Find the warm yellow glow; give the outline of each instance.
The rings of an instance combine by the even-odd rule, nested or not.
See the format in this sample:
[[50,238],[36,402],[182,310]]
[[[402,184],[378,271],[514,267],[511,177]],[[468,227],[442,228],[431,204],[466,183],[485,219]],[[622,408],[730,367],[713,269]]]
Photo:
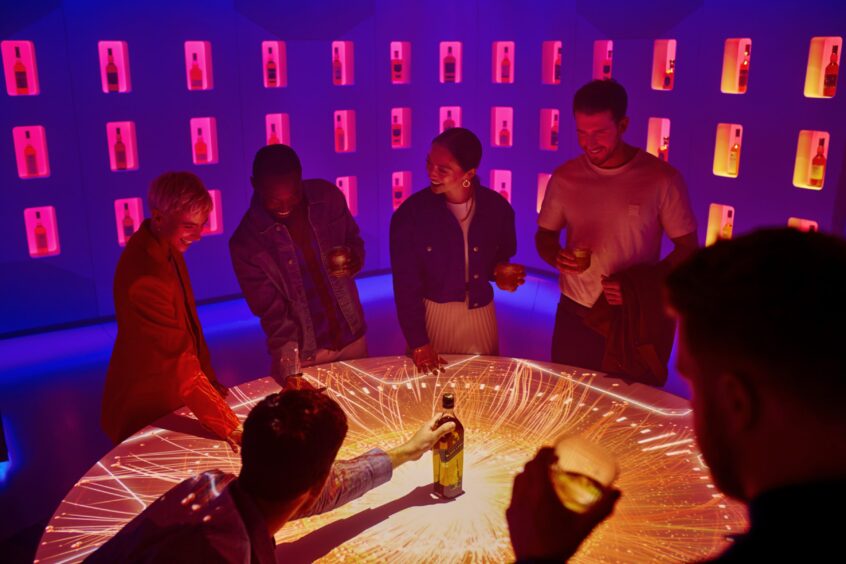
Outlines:
[[728,205],[712,203],[709,207],[709,211],[706,235],[706,246],[709,246],[721,239],[732,239],[734,220],[734,208]]
[[804,88],[804,93],[805,97],[814,98],[825,98],[824,89],[825,69],[830,63],[831,54],[834,47],[837,47],[836,63],[839,67],[843,46],[843,39],[839,36],[832,37],[813,37],[810,42],[809,51]]
[[[830,137],[828,132],[807,130],[801,130],[798,138],[793,178],[793,185],[798,188],[813,190],[822,190],[824,183],[824,174],[825,166],[814,175],[813,167],[815,158],[822,148],[823,164],[828,156],[828,149]],[[819,179],[816,184],[811,179],[815,176]],[[819,145],[822,140],[822,147]]]
[[713,174],[725,177],[735,178],[739,175],[741,147],[742,147],[743,126],[737,124],[721,123],[717,126],[713,165]]

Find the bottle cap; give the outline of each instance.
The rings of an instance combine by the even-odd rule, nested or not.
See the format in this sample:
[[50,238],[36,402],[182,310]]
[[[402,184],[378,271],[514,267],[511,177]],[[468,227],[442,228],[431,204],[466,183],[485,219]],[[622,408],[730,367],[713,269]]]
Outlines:
[[454,394],[450,393],[445,393],[442,397],[442,404],[444,409],[453,409],[455,404]]

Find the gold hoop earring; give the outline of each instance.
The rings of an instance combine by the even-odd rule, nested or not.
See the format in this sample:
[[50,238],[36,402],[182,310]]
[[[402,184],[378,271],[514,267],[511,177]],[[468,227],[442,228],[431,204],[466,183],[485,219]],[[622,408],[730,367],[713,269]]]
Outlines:
[[469,179],[464,179],[462,182],[462,187],[466,189],[467,187],[468,189],[471,185],[471,183]]

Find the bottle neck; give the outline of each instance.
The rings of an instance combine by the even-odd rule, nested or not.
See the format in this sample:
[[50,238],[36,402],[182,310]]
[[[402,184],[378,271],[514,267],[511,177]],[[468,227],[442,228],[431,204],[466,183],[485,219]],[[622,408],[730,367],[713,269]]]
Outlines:
[[443,416],[448,416],[455,417],[454,408],[443,408],[442,410]]

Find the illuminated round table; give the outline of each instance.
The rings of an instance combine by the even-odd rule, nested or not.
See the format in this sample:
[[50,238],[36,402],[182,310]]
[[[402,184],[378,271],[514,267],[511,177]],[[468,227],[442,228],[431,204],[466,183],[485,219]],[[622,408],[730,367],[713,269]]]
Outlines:
[[[327,514],[290,522],[276,536],[278,559],[287,562],[324,561],[421,562],[513,560],[504,513],[510,499],[513,478],[540,447],[567,431],[598,441],[617,456],[621,472],[616,485],[624,492],[612,518],[596,529],[574,561],[692,561],[721,551],[730,536],[746,530],[745,510],[724,498],[715,488],[695,444],[687,401],[648,386],[632,384],[565,366],[498,357],[448,356],[449,369],[440,376],[416,375],[409,360],[403,357],[373,358],[306,369],[306,376],[323,384],[349,415],[349,432],[339,457],[353,457],[375,446],[390,447],[400,444],[439,408],[441,393],[452,390],[456,396],[456,413],[465,426],[464,495],[445,503],[431,496],[432,469],[430,456],[400,467],[388,483]],[[68,562],[83,559],[164,492],[194,473],[215,468],[237,474],[241,461],[223,442],[150,426],[118,446],[88,471],[65,497],[45,530],[37,555],[37,562]],[[269,377],[232,388],[229,402],[242,419],[257,401],[279,388]]]

